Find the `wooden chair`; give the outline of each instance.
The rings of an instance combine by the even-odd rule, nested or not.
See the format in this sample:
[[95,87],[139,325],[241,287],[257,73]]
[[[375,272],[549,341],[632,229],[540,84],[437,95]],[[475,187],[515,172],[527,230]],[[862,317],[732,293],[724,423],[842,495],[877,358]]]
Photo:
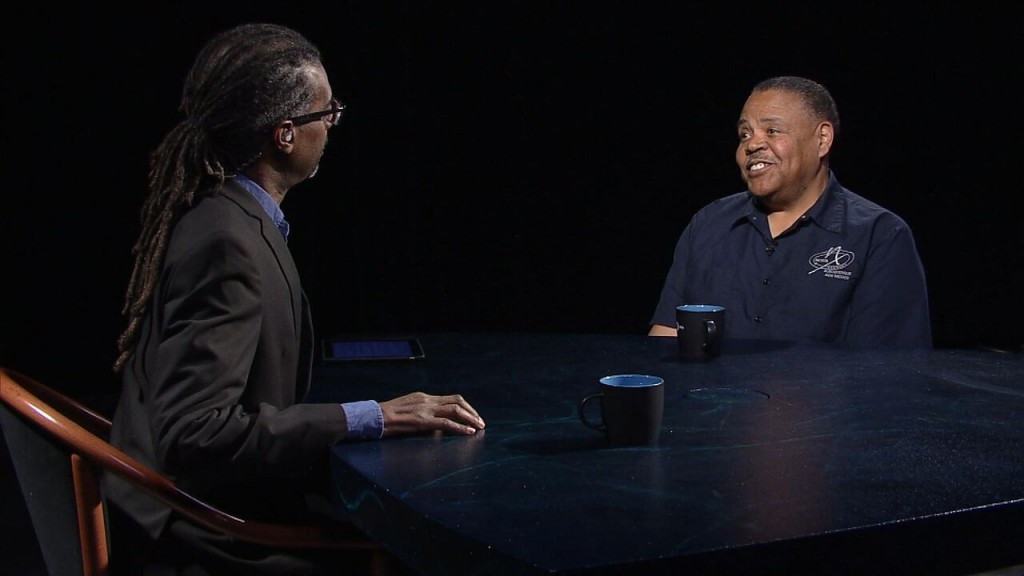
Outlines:
[[293,526],[251,521],[232,516],[184,492],[168,479],[114,447],[107,441],[111,424],[107,418],[76,401],[22,374],[0,367],[0,423],[50,576],[71,575],[101,576],[109,573],[110,550],[105,505],[99,482],[99,470],[111,472],[199,525],[242,541],[280,549],[313,548],[350,549],[372,554],[373,574],[383,574],[389,557],[371,540],[353,537],[342,523],[335,532],[331,526]]

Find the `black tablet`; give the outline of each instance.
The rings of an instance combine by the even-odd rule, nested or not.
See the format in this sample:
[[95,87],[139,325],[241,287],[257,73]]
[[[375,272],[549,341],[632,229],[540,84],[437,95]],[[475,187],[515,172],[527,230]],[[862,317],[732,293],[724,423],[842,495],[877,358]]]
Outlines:
[[402,361],[422,360],[425,356],[422,346],[418,339],[413,337],[334,337],[323,340],[323,358],[328,361],[385,361],[389,360]]

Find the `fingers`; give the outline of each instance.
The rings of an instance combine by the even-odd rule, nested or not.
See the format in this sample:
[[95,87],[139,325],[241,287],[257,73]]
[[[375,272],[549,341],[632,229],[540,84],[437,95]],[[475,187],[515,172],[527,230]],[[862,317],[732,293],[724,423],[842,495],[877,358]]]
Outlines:
[[384,417],[384,436],[388,437],[397,435],[433,431],[444,431],[457,434],[471,435],[484,428],[485,423],[474,408],[460,395],[436,396],[415,392],[380,404]]
[[454,407],[458,420],[466,423],[471,424],[480,429],[484,428],[485,424],[483,420],[477,412],[474,407],[469,404],[460,394],[441,397],[443,403]]
[[466,402],[459,396],[459,402],[455,402],[445,405],[450,408],[451,413],[447,418],[454,423],[461,424],[466,433],[475,433],[476,431],[485,427],[485,423],[473,407]]
[[460,396],[449,396],[445,397],[433,397],[435,403],[428,409],[432,411],[434,425],[433,429],[445,430],[457,434],[471,435],[484,428],[485,424],[474,408]]

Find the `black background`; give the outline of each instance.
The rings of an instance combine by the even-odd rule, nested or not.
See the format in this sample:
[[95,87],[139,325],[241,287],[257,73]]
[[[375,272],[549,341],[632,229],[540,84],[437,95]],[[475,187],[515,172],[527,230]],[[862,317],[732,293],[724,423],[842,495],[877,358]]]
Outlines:
[[56,386],[101,389],[115,384],[111,369],[150,152],[176,120],[182,80],[197,50],[212,33],[244,21],[269,20],[297,27],[322,49],[335,92],[350,106],[344,123],[333,131],[318,177],[291,190],[282,207],[292,225],[291,246],[311,300],[318,333],[404,333],[457,330],[645,333],[679,234],[694,211],[709,200],[744,188],[733,161],[735,119],[753,83],[777,74],[805,75],[826,84],[838,102],[843,126],[831,165],[844,186],[897,212],[911,224],[928,275],[935,341],[940,347],[1022,346],[1021,272],[1024,231],[1021,206],[1024,10],[1018,2],[994,8],[929,5],[918,10],[851,3],[811,6],[723,3],[713,7],[680,2],[339,2],[149,3],[116,10],[85,2],[67,6],[35,2],[5,9],[2,235],[2,364],[34,375]]

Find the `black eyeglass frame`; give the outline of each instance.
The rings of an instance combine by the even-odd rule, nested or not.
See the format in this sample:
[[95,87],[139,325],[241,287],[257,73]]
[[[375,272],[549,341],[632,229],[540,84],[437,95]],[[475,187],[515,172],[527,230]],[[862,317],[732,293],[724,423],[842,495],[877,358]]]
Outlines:
[[330,100],[331,108],[326,110],[308,113],[286,119],[296,126],[307,124],[319,120],[324,120],[328,122],[331,127],[338,125],[343,117],[347,107],[346,104],[338,99]]

